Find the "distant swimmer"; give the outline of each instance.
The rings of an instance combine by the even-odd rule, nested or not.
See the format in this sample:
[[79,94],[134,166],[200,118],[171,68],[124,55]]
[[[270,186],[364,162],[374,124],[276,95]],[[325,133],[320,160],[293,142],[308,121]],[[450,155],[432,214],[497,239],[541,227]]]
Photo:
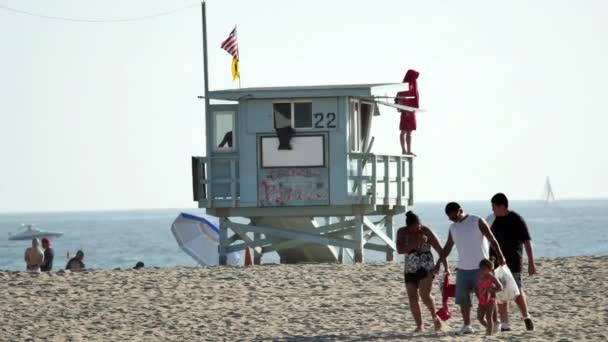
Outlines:
[[[417,108],[419,108],[419,94],[417,86],[417,80],[420,73],[410,68],[406,73],[403,80],[404,83],[408,83],[408,90],[404,91],[398,92],[394,102],[397,104]],[[399,129],[401,130],[400,138],[402,154],[416,155],[412,152],[411,141],[412,132],[417,129],[416,120],[416,112],[414,111],[400,110],[401,114]]]
[[44,254],[40,247],[40,241],[35,237],[32,241],[32,246],[26,249],[24,257],[26,264],[26,270],[32,272],[40,272],[42,265],[44,261]]

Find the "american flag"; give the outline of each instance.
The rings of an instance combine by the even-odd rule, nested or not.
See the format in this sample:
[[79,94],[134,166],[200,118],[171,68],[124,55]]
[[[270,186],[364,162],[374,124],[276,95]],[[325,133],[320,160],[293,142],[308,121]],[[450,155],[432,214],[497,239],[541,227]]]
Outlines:
[[221,48],[225,50],[231,55],[232,55],[234,59],[239,59],[238,44],[237,38],[236,25],[235,27],[231,32],[228,38],[221,44]]

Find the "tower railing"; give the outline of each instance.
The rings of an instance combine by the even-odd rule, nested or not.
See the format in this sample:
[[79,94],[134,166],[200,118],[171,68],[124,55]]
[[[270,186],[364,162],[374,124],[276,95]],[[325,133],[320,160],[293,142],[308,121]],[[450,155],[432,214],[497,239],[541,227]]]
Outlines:
[[413,156],[407,155],[382,155],[370,153],[356,152],[351,152],[349,155],[349,187],[348,192],[349,196],[355,203],[377,205],[396,205],[401,206],[407,204],[409,206],[413,205],[414,200],[413,177]]
[[[403,155],[383,155],[359,152],[350,152],[348,156],[348,195],[352,204],[412,206],[414,202],[413,156]],[[240,182],[238,171],[239,165],[239,156],[215,156],[211,157],[192,157],[194,200],[199,202],[201,207],[238,207],[240,194],[239,186]]]
[[194,200],[199,202],[204,207],[209,208],[219,204],[228,205],[232,207],[237,207],[239,199],[239,184],[240,180],[238,174],[239,156],[214,156],[212,157],[192,157],[193,180]]

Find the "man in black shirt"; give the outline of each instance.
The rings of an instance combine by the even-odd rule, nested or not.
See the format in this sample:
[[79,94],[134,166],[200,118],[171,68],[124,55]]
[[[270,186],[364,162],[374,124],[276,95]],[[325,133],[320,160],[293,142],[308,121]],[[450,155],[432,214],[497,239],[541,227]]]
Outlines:
[[[523,249],[525,248],[528,260],[528,276],[536,275],[531,239],[527,225],[520,215],[508,209],[508,198],[502,193],[498,193],[491,198],[492,209],[495,217],[491,225],[491,229],[502,251],[507,264],[513,275],[520,291],[520,295],[515,300],[523,316],[525,325],[527,330],[534,330],[533,321],[529,316],[526,298],[524,293],[521,275],[523,266]],[[501,331],[507,331],[511,330],[508,320],[508,303],[498,305],[501,323],[500,325]],[[489,256],[493,256],[492,249]]]
[[51,247],[51,243],[49,239],[47,238],[43,238],[42,240],[42,244],[44,251],[44,260],[42,265],[41,266],[41,271],[46,272],[48,272],[52,270],[54,256],[54,252],[52,248]]

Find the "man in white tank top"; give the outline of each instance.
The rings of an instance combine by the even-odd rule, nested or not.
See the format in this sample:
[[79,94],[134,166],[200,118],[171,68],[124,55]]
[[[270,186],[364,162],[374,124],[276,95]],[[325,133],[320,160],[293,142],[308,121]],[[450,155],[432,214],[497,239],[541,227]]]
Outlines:
[[458,252],[456,288],[456,304],[460,306],[463,319],[464,325],[457,334],[469,334],[473,332],[470,323],[471,302],[470,293],[475,291],[479,278],[479,263],[484,259],[489,259],[489,245],[491,245],[497,256],[497,260],[500,265],[505,264],[505,260],[501,250],[487,223],[481,218],[475,215],[465,214],[459,204],[455,202],[451,202],[446,205],[445,210],[446,214],[452,223],[449,229],[449,235],[443,250],[435,267],[435,272],[438,272],[441,264],[449,255],[455,244]]

